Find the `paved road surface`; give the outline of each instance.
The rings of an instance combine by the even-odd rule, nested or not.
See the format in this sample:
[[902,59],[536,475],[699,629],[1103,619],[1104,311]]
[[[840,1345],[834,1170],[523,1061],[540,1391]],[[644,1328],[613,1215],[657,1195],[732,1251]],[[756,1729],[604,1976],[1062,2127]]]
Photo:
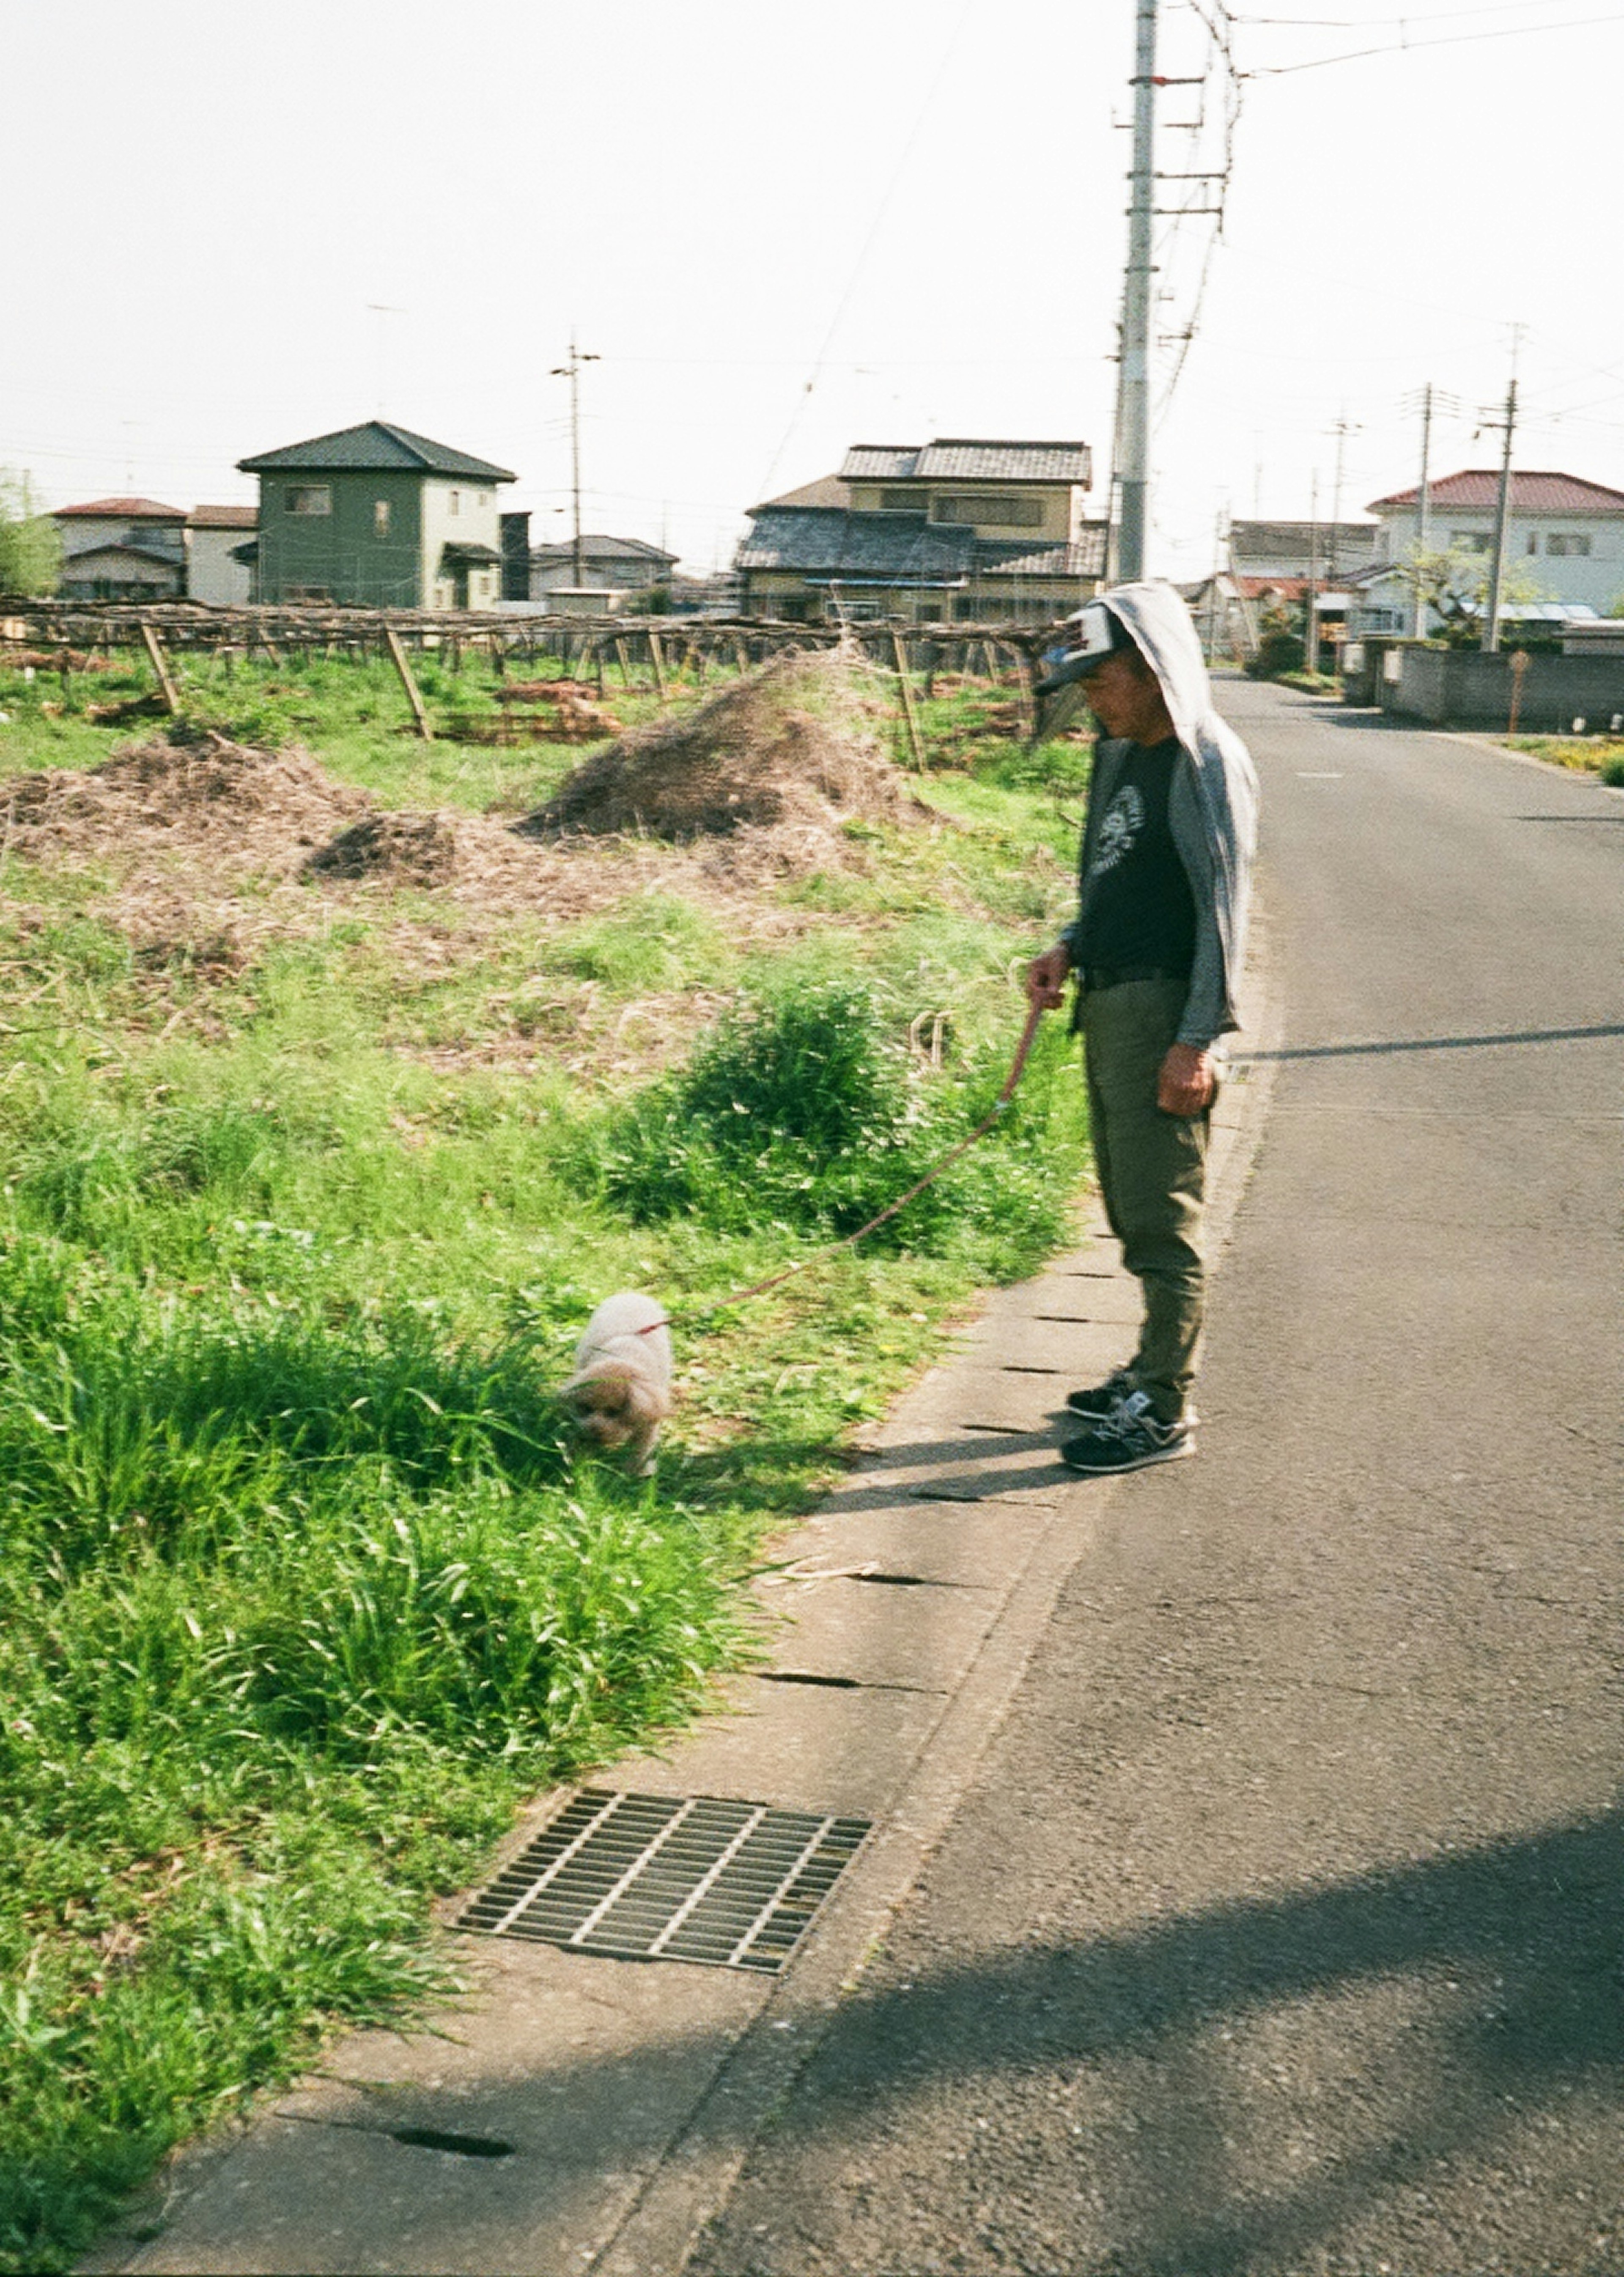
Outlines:
[[1233,686],[1225,705],[1254,744],[1265,785],[1265,900],[1288,1007],[1272,1116],[1214,1303],[1202,1459],[1125,1481],[954,1825],[892,1938],[843,2011],[693,2265],[710,2276],[1006,2270],[1177,2277],[1320,2271],[1408,2277],[1624,2271],[1624,1818],[1619,1809],[1624,1546],[1618,1454],[1624,799],[1474,745],[1393,731],[1266,689]]

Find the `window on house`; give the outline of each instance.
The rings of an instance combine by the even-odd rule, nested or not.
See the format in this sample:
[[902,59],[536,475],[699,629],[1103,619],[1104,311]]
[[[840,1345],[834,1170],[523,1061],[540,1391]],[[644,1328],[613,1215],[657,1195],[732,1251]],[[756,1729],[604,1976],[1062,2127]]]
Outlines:
[[381,539],[389,537],[391,522],[391,501],[385,499],[374,500],[374,524],[375,537]]
[[1530,532],[1527,537],[1525,544],[1525,552],[1529,555],[1538,554],[1539,547],[1539,537],[1537,532]]
[[987,524],[1015,528],[1041,528],[1044,515],[1041,501],[1007,494],[941,494],[932,499],[931,516],[937,522]]
[[328,603],[330,599],[330,590],[326,586],[299,584],[290,584],[284,587],[283,598],[288,603]]
[[447,495],[447,511],[450,515],[456,516],[459,514],[460,506],[460,492],[457,490],[451,490]]
[[906,489],[884,489],[880,493],[880,506],[883,510],[892,511],[918,510],[922,501],[918,493]]
[[1486,554],[1491,548],[1491,538],[1488,533],[1478,531],[1451,531],[1449,544],[1452,548],[1468,554]]
[[1545,549],[1548,556],[1589,557],[1591,550],[1591,539],[1588,534],[1568,533],[1551,533],[1547,535]]
[[307,515],[330,515],[332,509],[332,495],[330,485],[293,485],[287,488],[285,496],[285,511],[290,514]]

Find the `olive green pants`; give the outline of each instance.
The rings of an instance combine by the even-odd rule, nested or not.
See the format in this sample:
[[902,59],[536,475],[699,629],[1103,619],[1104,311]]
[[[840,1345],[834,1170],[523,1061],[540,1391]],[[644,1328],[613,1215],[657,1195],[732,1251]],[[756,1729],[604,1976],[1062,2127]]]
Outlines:
[[1199,1360],[1204,1299],[1203,1222],[1209,1116],[1185,1118],[1165,1113],[1156,1105],[1161,1061],[1175,1039],[1187,991],[1180,981],[1151,978],[1085,994],[1080,1008],[1094,1155],[1108,1222],[1122,1249],[1124,1266],[1142,1283],[1145,1314],[1133,1372],[1160,1421],[1181,1420]]

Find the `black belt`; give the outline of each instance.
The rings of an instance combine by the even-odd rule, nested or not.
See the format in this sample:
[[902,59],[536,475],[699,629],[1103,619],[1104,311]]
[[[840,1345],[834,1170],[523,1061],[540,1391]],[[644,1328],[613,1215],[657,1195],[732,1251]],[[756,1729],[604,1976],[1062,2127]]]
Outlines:
[[1188,981],[1188,973],[1153,964],[1135,964],[1113,967],[1090,966],[1081,968],[1080,979],[1085,993],[1094,993],[1134,982],[1165,979]]

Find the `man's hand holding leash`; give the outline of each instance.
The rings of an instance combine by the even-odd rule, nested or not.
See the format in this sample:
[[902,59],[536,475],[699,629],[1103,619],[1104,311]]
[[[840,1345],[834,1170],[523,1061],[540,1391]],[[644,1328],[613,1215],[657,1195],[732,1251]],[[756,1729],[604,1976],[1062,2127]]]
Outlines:
[[[1210,1105],[1216,1091],[1216,1069],[1212,1052],[1176,1042],[1168,1051],[1159,1070],[1157,1102],[1162,1112],[1186,1118],[1200,1115]],[[1066,982],[1072,970],[1070,953],[1059,943],[1030,962],[1026,971],[1026,988],[1029,1003],[1043,1011],[1063,1009]]]

